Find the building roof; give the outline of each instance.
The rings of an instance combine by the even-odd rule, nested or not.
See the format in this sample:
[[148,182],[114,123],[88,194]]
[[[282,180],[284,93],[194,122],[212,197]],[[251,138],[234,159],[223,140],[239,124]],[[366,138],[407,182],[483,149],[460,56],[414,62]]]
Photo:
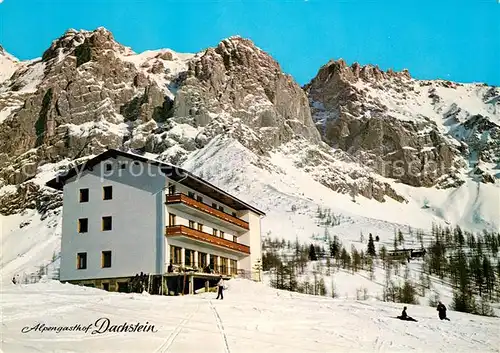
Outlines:
[[264,216],[264,212],[250,205],[197,176],[179,167],[137,154],[113,149],[108,150],[89,160],[72,168],[50,180],[46,184],[47,186],[55,189],[62,190],[65,183],[69,180],[85,170],[92,170],[93,167],[110,158],[116,159],[119,156],[146,163],[157,166],[171,179],[223,203],[236,210],[250,210],[257,214]]

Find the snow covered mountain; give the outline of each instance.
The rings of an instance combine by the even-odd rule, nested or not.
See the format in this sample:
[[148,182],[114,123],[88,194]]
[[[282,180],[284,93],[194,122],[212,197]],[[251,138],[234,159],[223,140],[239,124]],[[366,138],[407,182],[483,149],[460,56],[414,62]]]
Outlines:
[[412,79],[407,72],[384,72],[374,67],[347,66],[343,61],[332,61],[319,70],[318,75],[303,89],[281,69],[277,62],[248,39],[232,37],[196,54],[180,54],[168,49],[147,51],[139,54],[115,41],[112,34],[103,27],[92,31],[70,30],[54,41],[38,60],[18,61],[1,50],[0,59],[0,210],[2,217],[2,277],[21,271],[31,271],[50,262],[59,247],[61,195],[42,185],[59,171],[103,151],[108,147],[129,149],[157,154],[159,159],[178,164],[264,210],[268,215],[263,222],[264,231],[280,237],[309,239],[318,229],[314,216],[318,207],[328,207],[343,219],[334,231],[348,239],[358,236],[360,230],[377,233],[389,240],[395,227],[406,225],[427,229],[435,222],[457,224],[472,230],[499,229],[500,199],[500,134],[499,89],[481,84],[460,84],[444,81],[424,81]]

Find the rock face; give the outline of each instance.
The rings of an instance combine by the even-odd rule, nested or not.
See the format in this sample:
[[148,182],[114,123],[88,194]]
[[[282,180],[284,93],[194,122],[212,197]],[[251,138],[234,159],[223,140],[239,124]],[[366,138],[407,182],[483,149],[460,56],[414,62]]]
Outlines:
[[44,53],[41,60],[27,63],[15,72],[13,76],[2,84],[3,93],[0,97],[0,103],[16,100],[20,102],[3,122],[0,131],[0,148],[4,164],[9,166],[0,174],[8,183],[17,184],[29,178],[32,171],[25,168],[27,161],[34,165],[56,162],[64,158],[75,158],[102,151],[106,146],[115,147],[121,146],[129,127],[126,120],[138,119],[144,122],[154,119],[165,119],[162,108],[166,98],[157,84],[146,77],[131,63],[120,59],[120,55],[126,55],[130,50],[116,43],[111,33],[102,27],[92,32],[70,30],[52,44]]
[[140,150],[157,154],[160,159],[179,165],[219,136],[237,141],[255,154],[260,168],[269,168],[273,152],[283,153],[315,180],[336,191],[383,201],[388,197],[401,202],[405,200],[391,185],[389,178],[411,185],[449,187],[458,185],[467,177],[486,183],[496,183],[499,176],[499,89],[483,85],[461,85],[445,81],[420,81],[412,79],[408,72],[383,71],[373,66],[347,65],[342,61],[332,61],[320,69],[317,76],[303,89],[288,75],[283,73],[278,63],[248,39],[231,37],[197,54],[181,54],[168,50],[147,51],[139,54],[116,42],[110,32],[102,27],[92,31],[70,30],[53,42],[39,60],[19,61],[0,49],[0,213],[9,214],[27,208],[45,209],[56,206],[40,184],[39,175],[54,173],[63,165],[100,153],[108,147]]
[[210,48],[195,56],[188,64],[188,68],[176,81],[176,94],[172,115],[196,127],[204,127],[203,137],[197,140],[200,147],[216,135],[227,132],[253,151],[265,152],[299,136],[313,143],[321,141],[312,121],[307,97],[291,77],[283,73],[278,63],[248,40],[238,37],[232,37],[222,41],[216,48]]
[[[469,162],[485,161],[497,164],[500,158],[498,132],[499,111],[486,103],[489,97],[497,97],[500,93],[498,88],[475,85],[460,85],[445,81],[420,81],[412,79],[407,71],[398,72],[390,71],[384,72],[377,67],[354,64],[348,67],[343,60],[331,61],[320,69],[317,75],[305,88],[309,98],[313,117],[324,141],[360,159],[363,164],[371,167],[383,176],[395,179],[413,186],[436,186],[445,187],[456,186],[463,182],[462,171],[469,166]],[[477,101],[477,106],[471,106],[467,109],[459,107],[461,94],[468,96]],[[477,115],[479,111],[487,116]]]

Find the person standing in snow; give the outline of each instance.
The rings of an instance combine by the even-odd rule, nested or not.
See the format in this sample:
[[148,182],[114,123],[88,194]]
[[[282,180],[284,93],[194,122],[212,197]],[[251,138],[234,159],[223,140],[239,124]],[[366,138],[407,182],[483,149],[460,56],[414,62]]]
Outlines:
[[446,315],[446,310],[447,310],[445,306],[444,305],[440,300],[439,303],[437,307],[437,312],[438,310],[440,320],[445,320],[450,321],[450,320]]
[[223,300],[223,296],[224,282],[221,274],[220,277],[220,278],[217,284],[218,290],[218,294],[216,299],[219,299],[219,296],[221,300]]

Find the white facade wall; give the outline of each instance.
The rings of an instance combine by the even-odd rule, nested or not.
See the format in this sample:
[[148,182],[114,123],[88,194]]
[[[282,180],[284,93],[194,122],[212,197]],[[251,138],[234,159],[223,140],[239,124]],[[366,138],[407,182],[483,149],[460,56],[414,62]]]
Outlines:
[[[86,170],[81,177],[67,182],[63,190],[64,201],[63,212],[60,280],[71,280],[108,278],[132,276],[140,272],[158,274],[164,270],[164,221],[165,213],[163,189],[165,185],[166,178],[158,173],[154,176],[144,172],[139,175],[140,165],[132,165],[131,159],[110,159],[93,168],[93,171]],[[110,268],[101,268],[101,251],[112,251],[112,263]],[[79,252],[87,252],[87,269],[77,269],[77,256]],[[112,231],[101,231],[101,220],[102,216],[112,216]],[[88,233],[78,233],[78,218],[88,218]],[[83,188],[89,188],[89,202],[79,203],[79,190]],[[102,186],[112,186],[112,200],[103,200]],[[113,173],[104,170],[104,163],[113,163]],[[119,169],[118,161],[128,162],[126,169]],[[154,171],[155,166],[149,166]]]
[[241,236],[241,242],[250,246],[250,256],[244,258],[241,262],[241,268],[245,269],[252,272],[252,279],[256,280],[260,280],[260,276],[255,270],[255,266],[261,259],[261,217],[257,214],[249,210],[242,213],[241,218],[249,223],[250,231],[246,233]]

